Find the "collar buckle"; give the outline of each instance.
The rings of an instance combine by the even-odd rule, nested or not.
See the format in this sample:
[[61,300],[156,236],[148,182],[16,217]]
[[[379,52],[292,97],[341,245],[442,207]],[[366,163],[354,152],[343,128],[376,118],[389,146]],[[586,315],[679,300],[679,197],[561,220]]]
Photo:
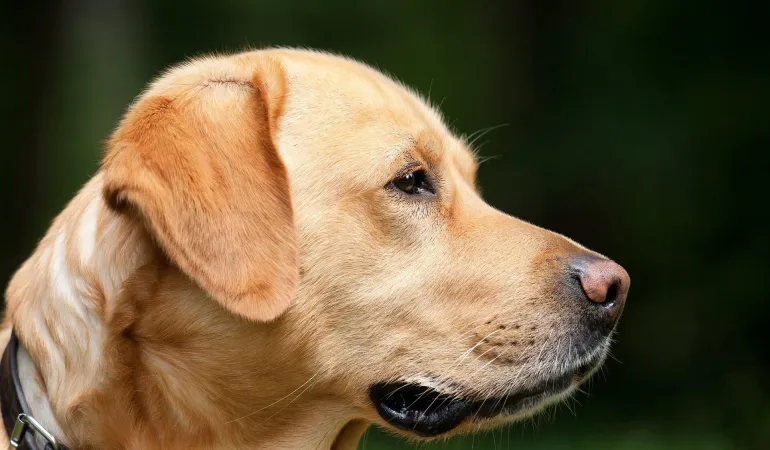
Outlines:
[[31,416],[22,412],[17,418],[10,436],[10,445],[8,450],[15,450],[20,446],[27,431],[32,430],[42,437],[47,441],[47,448],[49,447],[54,450],[60,450],[61,446],[53,435],[48,431],[36,420]]

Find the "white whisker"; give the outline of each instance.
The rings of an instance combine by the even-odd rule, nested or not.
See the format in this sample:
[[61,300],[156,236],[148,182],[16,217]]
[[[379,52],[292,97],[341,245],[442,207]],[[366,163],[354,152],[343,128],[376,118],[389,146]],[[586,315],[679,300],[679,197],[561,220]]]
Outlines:
[[319,370],[305,382],[297,388],[283,397],[263,407],[248,414],[233,420],[226,422],[227,424],[231,423],[236,422],[249,417],[275,405],[279,403],[301,389],[313,380],[317,375],[321,373],[321,370]]

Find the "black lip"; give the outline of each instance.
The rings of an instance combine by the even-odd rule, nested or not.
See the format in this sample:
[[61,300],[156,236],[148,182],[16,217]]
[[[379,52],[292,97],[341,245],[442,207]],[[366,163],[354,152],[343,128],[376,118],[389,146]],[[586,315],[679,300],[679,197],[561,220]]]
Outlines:
[[575,370],[556,378],[545,381],[532,387],[501,397],[491,397],[480,400],[449,395],[428,387],[406,382],[377,383],[370,388],[370,398],[382,418],[395,427],[423,437],[433,437],[450,431],[460,425],[464,420],[473,418],[486,419],[501,415],[512,415],[534,406],[549,396],[560,393],[569,388],[574,381],[580,381],[596,364],[586,363]]
[[395,383],[379,383],[371,387],[370,396],[379,414],[389,423],[400,429],[411,432],[424,437],[434,436],[448,432],[456,427],[473,412],[474,403],[468,400],[452,397],[427,387],[401,382]]

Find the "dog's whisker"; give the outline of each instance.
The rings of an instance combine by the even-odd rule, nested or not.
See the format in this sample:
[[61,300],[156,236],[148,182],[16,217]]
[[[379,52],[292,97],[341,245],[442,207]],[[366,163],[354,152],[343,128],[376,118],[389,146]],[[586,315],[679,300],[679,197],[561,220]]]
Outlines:
[[[429,411],[430,409],[438,398],[440,396],[436,396],[431,402],[425,410],[425,411]],[[451,398],[453,397],[451,396],[445,396],[444,400],[440,403],[437,409],[444,405],[445,402]],[[418,399],[411,405],[410,406],[410,407],[420,399],[424,393],[418,397]],[[415,426],[417,425],[422,418],[421,416],[416,422]]]
[[[471,378],[487,367],[492,363],[504,355],[511,347],[512,349],[512,345],[508,345],[504,350],[496,355],[496,356],[479,368],[475,370],[471,376]],[[487,352],[489,351],[488,349]]]
[[400,390],[405,388],[407,385],[405,384],[403,384],[398,387],[394,389],[384,398],[389,399],[396,393]]
[[261,422],[266,423],[289,406],[306,392],[317,384],[321,380],[318,380],[313,383],[309,385],[281,408],[266,419]]
[[[477,341],[477,343],[463,352],[447,370],[450,371],[460,366],[468,356],[480,345],[487,339],[501,330],[496,329],[491,332]],[[477,357],[477,359],[487,353],[488,351],[493,349],[494,346]],[[468,334],[472,335],[476,333],[472,332]]]
[[409,405],[408,404],[407,408],[412,408],[424,395],[430,391],[430,390],[431,389],[426,387],[421,394],[417,396],[415,400]]
[[574,409],[570,406],[569,402],[572,398],[570,397],[566,399],[560,404],[563,404],[573,416],[576,416],[576,413]]
[[501,155],[489,155],[491,156],[479,157],[478,156],[477,161],[476,161],[478,165],[481,165],[491,160],[497,159],[501,157]]
[[485,336],[480,339],[476,344],[467,350],[459,357],[457,362],[458,364],[462,362],[467,356],[469,354],[485,341],[487,339],[497,332],[501,330],[497,329],[496,329],[491,332]]
[[474,143],[479,139],[488,133],[492,131],[509,125],[506,123],[496,125],[480,129],[466,136],[463,136],[462,139],[468,147],[472,148]]
[[476,363],[478,360],[491,351],[495,349],[495,347],[490,347],[490,348],[478,355],[473,361],[473,363]]
[[[515,380],[513,380],[505,384],[503,393],[504,395],[502,399],[503,404],[507,402],[513,392],[515,384]],[[523,367],[523,364],[519,369],[520,372]],[[497,405],[492,406],[496,408]]]
[[490,132],[496,129],[507,126],[509,124],[501,124],[496,126],[488,128],[479,133],[470,140],[470,142],[467,142],[467,146],[475,153],[478,153],[483,145],[475,148],[476,143],[482,138]]
[[[455,367],[461,363],[461,359],[483,342],[483,340],[487,338],[499,330],[496,330],[479,340],[476,345],[472,347],[462,354],[453,364],[450,369]],[[393,390],[388,394],[384,397],[387,399],[391,398],[392,396],[400,390],[406,387],[406,383]],[[475,332],[471,331],[464,334],[458,339],[461,341],[470,336],[476,334]]]
[[[475,371],[471,376],[471,378],[477,374],[477,373],[485,368],[500,357],[505,353],[505,351],[500,353],[494,358],[489,361],[483,366]],[[479,409],[481,409],[484,405],[484,404],[490,396],[486,396],[482,401],[481,406],[480,404]],[[506,350],[506,351],[513,346],[510,345],[509,346]],[[492,407],[497,407],[497,402],[494,406]],[[493,392],[491,396],[492,396],[496,395]],[[498,402],[500,401],[499,399]]]
[[574,395],[570,397],[571,400],[575,402],[578,406],[582,406],[582,404]]
[[484,146],[490,142],[489,140],[486,140],[474,148],[474,152],[481,152]]
[[247,418],[267,409],[281,402],[304,387],[320,374],[323,370],[319,370],[306,381],[301,385],[294,390],[287,394],[283,397],[261,408],[243,416],[226,422],[227,424],[239,421],[243,419]]

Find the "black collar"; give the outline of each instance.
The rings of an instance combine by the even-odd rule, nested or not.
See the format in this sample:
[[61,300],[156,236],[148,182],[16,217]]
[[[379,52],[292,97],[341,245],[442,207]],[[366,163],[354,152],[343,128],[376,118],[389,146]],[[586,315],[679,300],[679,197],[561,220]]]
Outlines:
[[30,415],[30,410],[26,402],[19,377],[17,359],[17,354],[20,344],[14,331],[12,329],[10,340],[3,354],[0,364],[0,408],[2,412],[3,421],[11,443],[11,448],[16,448],[22,450],[42,450],[34,438],[35,433],[46,441],[44,450],[69,450],[52,436]]

